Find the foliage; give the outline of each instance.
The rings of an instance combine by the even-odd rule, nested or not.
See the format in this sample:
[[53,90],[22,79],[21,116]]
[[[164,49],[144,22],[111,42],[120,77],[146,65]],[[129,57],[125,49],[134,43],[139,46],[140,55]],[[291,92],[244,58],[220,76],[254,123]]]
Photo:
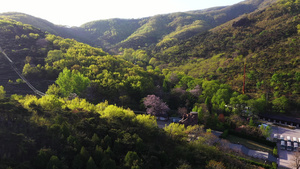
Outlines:
[[0,86],[0,99],[4,99],[5,97],[6,91],[5,91],[3,86]]
[[143,102],[145,106],[147,113],[153,115],[157,116],[166,115],[166,114],[169,110],[169,108],[165,102],[164,102],[158,97],[154,95],[148,95],[144,100]]
[[62,102],[54,95],[46,95],[42,97],[37,101],[37,104],[41,106],[44,110],[51,111],[55,110],[56,109],[60,109],[62,105]]
[[140,160],[140,159],[136,152],[128,151],[128,152],[125,157],[124,159],[125,165],[125,166],[129,167],[133,168],[131,167],[137,166]]
[[138,115],[134,118],[136,119],[133,119],[134,121],[143,125],[147,127],[148,128],[158,127],[157,123],[156,118],[155,116],[147,115],[142,114],[144,115]]
[[63,72],[60,73],[56,81],[56,83],[60,88],[61,94],[62,92],[63,96],[68,96],[72,93],[81,94],[81,92],[85,90],[89,84],[90,82],[89,78],[84,76],[79,72],[74,71],[76,70],[71,71],[67,69],[64,69]]
[[277,147],[274,147],[273,152],[273,154],[276,158],[278,155],[278,151]]
[[255,124],[252,117],[251,117],[249,122],[249,126],[253,126],[254,128]]
[[176,138],[183,139],[187,136],[186,129],[183,124],[176,123],[172,123],[170,124],[163,129],[172,137]]
[[222,162],[218,162],[214,160],[210,160],[206,167],[208,169],[217,169],[215,168],[221,169],[225,169],[226,168]]
[[280,96],[282,97],[277,98],[272,101],[273,106],[272,107],[275,112],[284,113],[288,110],[289,106],[289,102],[287,98],[284,96]]
[[270,138],[272,133],[272,129],[269,125],[265,127],[266,126],[262,125],[260,126],[260,130],[261,130],[263,135],[264,135],[265,138]]
[[104,110],[99,112],[101,116],[102,117],[107,118],[113,120],[111,119],[115,119],[122,118],[120,119],[125,120],[127,118],[133,118],[135,116],[134,112],[129,109],[126,110],[122,108],[116,106],[110,105],[109,106],[104,109]]

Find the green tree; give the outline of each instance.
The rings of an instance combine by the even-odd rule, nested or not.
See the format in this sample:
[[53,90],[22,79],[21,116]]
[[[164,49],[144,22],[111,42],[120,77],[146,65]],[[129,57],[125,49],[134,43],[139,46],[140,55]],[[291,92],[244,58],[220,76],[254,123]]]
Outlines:
[[280,96],[282,97],[277,98],[272,101],[272,105],[273,105],[272,107],[275,112],[284,113],[286,113],[289,108],[289,100],[284,96]]
[[175,138],[182,139],[187,136],[187,133],[185,132],[186,130],[185,126],[182,124],[176,123],[172,123],[170,124],[163,129],[171,136]]
[[277,147],[278,146],[274,147],[273,151],[273,155],[276,156],[278,156],[278,151]]
[[214,108],[221,110],[224,110],[225,108],[225,104],[228,104],[230,100],[231,94],[229,90],[227,89],[218,89],[217,91],[212,98],[212,100],[211,101],[214,106]]
[[262,97],[255,100],[255,99],[248,100],[247,102],[248,106],[252,109],[250,109],[252,113],[257,114],[261,112],[264,112],[266,108],[267,104],[267,102],[263,94]]
[[97,165],[100,166],[100,163],[103,158],[104,158],[104,154],[103,150],[100,146],[96,145],[95,152],[94,150],[93,156]]
[[55,169],[58,168],[56,169],[62,168],[62,164],[58,157],[53,155],[53,157],[52,155],[47,165],[47,169]]
[[60,109],[62,105],[62,103],[56,96],[52,95],[46,95],[44,96],[38,100],[38,104],[45,110],[50,111],[56,109]]
[[88,151],[86,150],[84,146],[82,146],[80,151],[80,155],[83,162],[84,160],[85,164],[88,160],[90,156]]
[[96,145],[102,142],[101,141],[100,139],[96,133],[93,134],[95,135],[93,135],[91,140],[95,143],[93,144],[97,144]]
[[86,168],[87,169],[98,169],[98,168],[94,161],[92,157],[90,157],[87,163]]
[[55,84],[53,84],[49,86],[47,91],[46,92],[47,95],[52,95],[59,96],[60,92],[60,88]]
[[212,98],[214,94],[215,93],[216,93],[220,86],[218,81],[213,80],[211,81],[204,81],[202,84],[203,91],[202,93],[204,96],[204,98],[208,98],[206,97]]
[[35,166],[37,167],[35,168],[46,168],[52,153],[50,149],[41,149],[38,151],[38,155],[35,160],[34,165]]
[[0,99],[1,99],[5,98],[6,92],[7,91],[5,91],[3,86],[0,86]]
[[83,161],[80,154],[77,154],[74,158],[72,162],[72,168],[75,169],[82,169],[83,168],[85,163]]
[[138,164],[140,159],[139,158],[139,157],[136,152],[130,151],[128,151],[124,159],[125,165],[125,166],[130,167],[139,165]]
[[[297,82],[300,82],[300,72],[297,72],[295,73],[295,78]],[[300,25],[300,24],[299,24]],[[299,26],[300,27],[300,26]]]
[[249,122],[249,126],[255,126],[255,124],[252,117],[251,117]]
[[72,72],[66,68],[59,74],[59,75],[55,83],[59,85],[61,92],[63,95],[64,96],[69,96],[71,92],[72,93],[75,93],[79,95],[80,93],[86,89],[90,82],[90,79],[79,72],[74,70]]
[[101,162],[101,168],[106,169],[116,169],[117,167],[116,166],[116,162],[110,158],[104,158]]
[[271,136],[272,130],[272,129],[269,125],[265,127],[266,126],[262,125],[261,124],[260,129],[262,132],[265,138],[269,138]]

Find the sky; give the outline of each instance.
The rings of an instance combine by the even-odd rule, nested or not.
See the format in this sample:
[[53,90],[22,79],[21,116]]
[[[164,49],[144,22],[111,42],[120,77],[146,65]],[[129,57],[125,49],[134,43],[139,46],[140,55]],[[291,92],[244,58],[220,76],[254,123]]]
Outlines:
[[24,13],[47,20],[57,25],[78,26],[91,21],[115,18],[122,18],[127,19],[136,18],[140,18],[157,15],[158,14],[164,14],[176,12],[181,12],[204,9],[212,7],[231,5],[242,1],[244,0],[41,0],[6,0],[0,3],[0,13],[7,12],[19,12]]

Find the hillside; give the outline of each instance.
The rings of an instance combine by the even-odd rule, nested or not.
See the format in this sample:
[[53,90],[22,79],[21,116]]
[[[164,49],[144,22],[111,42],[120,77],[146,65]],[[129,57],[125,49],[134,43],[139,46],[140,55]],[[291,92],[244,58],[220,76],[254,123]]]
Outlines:
[[[168,14],[164,15],[157,15],[152,17],[133,20],[116,20],[116,19],[104,21],[96,21],[80,26],[84,29],[94,35],[93,39],[97,41],[96,45],[106,45],[102,47],[114,49],[116,51],[119,47],[136,49],[158,44],[160,46],[170,41],[174,42],[175,41],[189,38],[199,33],[203,32],[237,17],[245,13],[249,13],[265,7],[274,2],[274,0],[249,0],[227,7],[221,7],[204,10]],[[130,24],[130,27],[126,26]]]
[[[169,14],[139,19],[113,19],[88,23],[79,28],[62,28],[41,19],[24,14],[15,13],[0,15],[0,46],[15,64],[10,63],[0,53],[0,145],[0,168],[48,169],[59,168],[107,168],[111,169],[128,168],[142,169],[205,168],[276,168],[276,162],[258,159],[231,150],[228,141],[216,137],[211,130],[223,131],[222,138],[230,136],[245,138],[269,146],[268,155],[278,155],[277,149],[272,150],[276,144],[265,140],[271,135],[271,127],[256,127],[261,122],[258,117],[262,113],[299,117],[300,101],[300,0],[280,0],[276,3],[272,0],[248,0],[230,7],[220,7],[204,10]],[[43,96],[35,96],[11,68],[15,66],[38,89],[47,94]],[[183,123],[171,123],[162,129],[157,124],[157,116],[183,118]],[[102,46],[119,55],[111,55],[101,48],[94,46]],[[187,126],[190,118],[195,125]],[[192,115],[187,112],[197,112],[197,116]],[[243,81],[244,77],[246,82],[243,92]],[[83,43],[87,39],[89,44]]]
[[107,51],[117,54],[120,47],[127,48],[132,48],[136,49],[155,45],[162,46],[167,43],[173,42],[172,43],[189,38],[197,34],[208,30],[233,19],[243,14],[252,12],[258,9],[262,9],[272,4],[276,0],[247,0],[231,6],[218,7],[202,10],[184,12],[161,15],[138,19],[113,19],[94,21],[84,24],[80,27],[73,27],[69,28],[62,26],[55,25],[43,19],[21,13],[2,13],[0,15],[21,22],[25,24],[29,24],[44,31],[66,38],[73,38],[81,42],[87,43],[91,45],[101,47]]
[[[19,22],[5,18],[0,17],[0,46],[15,64],[16,67],[21,73],[23,68],[24,64],[29,62],[33,65],[44,64],[44,57],[46,57],[47,53],[46,49],[47,43],[44,39],[46,34],[30,25],[25,25]],[[33,94],[29,87],[25,85],[22,81],[16,82],[19,77],[16,72],[14,72],[7,59],[0,53],[0,69],[1,75],[0,80],[0,84],[6,88],[8,96],[15,93],[22,94]],[[47,87],[47,83],[45,84],[39,80],[34,82],[30,81],[41,90],[45,90]]]
[[274,99],[285,96],[292,100],[299,105],[300,101],[299,76],[300,66],[300,40],[299,36],[300,12],[299,2],[285,1],[280,1],[271,7],[248,14],[244,15],[204,33],[193,37],[188,40],[178,43],[165,45],[164,48],[157,46],[153,51],[154,58],[152,60],[152,64],[175,71],[182,71],[191,76],[212,79],[216,79],[229,84],[236,90],[242,92],[244,62],[246,65],[246,80],[247,92],[255,97],[261,94],[268,94],[270,99]]
[[42,31],[57,35],[66,38],[73,38],[77,40],[82,42],[89,43],[86,32],[82,29],[78,27],[74,27],[70,28],[65,26],[57,25],[54,24],[46,20],[36,17],[27,14],[14,12],[10,12],[8,13],[0,13],[0,16],[4,17],[27,24],[31,25],[36,28],[40,29]]

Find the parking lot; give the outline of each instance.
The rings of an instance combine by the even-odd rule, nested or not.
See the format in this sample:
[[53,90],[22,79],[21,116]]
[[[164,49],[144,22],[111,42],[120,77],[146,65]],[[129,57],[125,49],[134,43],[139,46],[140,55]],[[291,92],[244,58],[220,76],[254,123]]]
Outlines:
[[[279,157],[278,162],[278,166],[280,167],[291,168],[290,163],[292,163],[292,161],[293,151],[281,150],[280,147],[280,142],[277,142],[278,152]],[[280,137],[280,135],[283,135],[286,140],[287,136],[290,136],[291,138],[296,137],[297,139],[300,138],[300,129],[290,129],[277,126],[272,126],[272,137],[275,133],[276,134]]]

